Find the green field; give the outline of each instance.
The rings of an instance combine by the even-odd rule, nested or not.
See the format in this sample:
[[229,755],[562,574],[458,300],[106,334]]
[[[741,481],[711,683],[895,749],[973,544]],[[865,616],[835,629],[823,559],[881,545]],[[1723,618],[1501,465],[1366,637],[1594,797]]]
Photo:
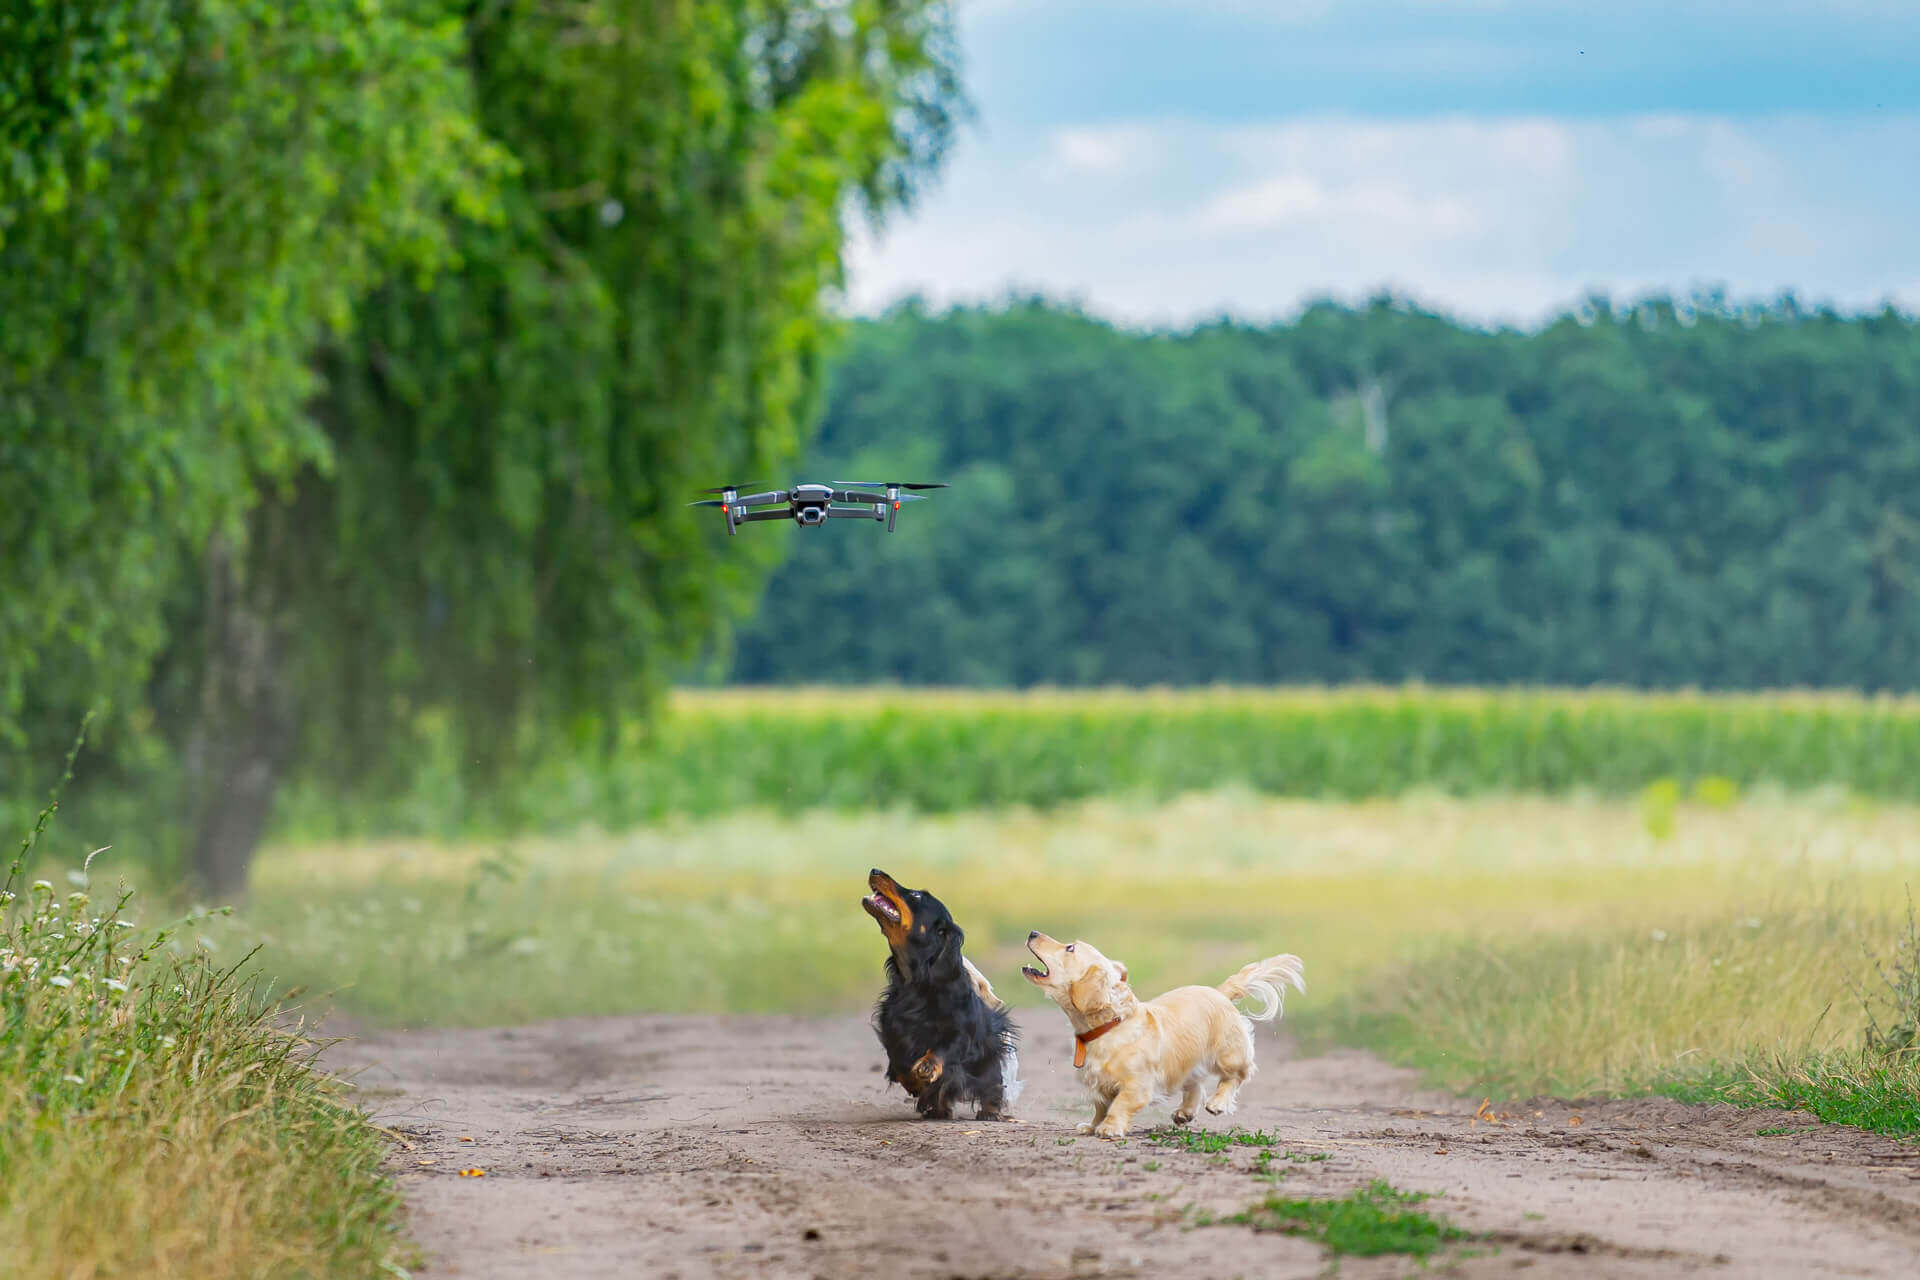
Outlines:
[[1065,805],[1100,796],[1160,800],[1229,786],[1275,796],[1353,800],[1430,789],[1452,794],[1630,795],[1663,781],[1690,790],[1842,788],[1860,796],[1920,802],[1920,700],[1809,693],[1744,696],[1519,690],[1502,692],[1405,688],[979,692],[836,690],[680,692],[655,731],[631,730],[609,759],[558,750],[521,776],[480,786],[464,782],[447,735],[427,727],[418,778],[400,794],[345,802],[320,788],[297,788],[283,806],[279,829],[284,839],[304,840],[398,833],[468,838],[515,831],[622,830],[672,817],[725,815],[745,809],[951,812]]

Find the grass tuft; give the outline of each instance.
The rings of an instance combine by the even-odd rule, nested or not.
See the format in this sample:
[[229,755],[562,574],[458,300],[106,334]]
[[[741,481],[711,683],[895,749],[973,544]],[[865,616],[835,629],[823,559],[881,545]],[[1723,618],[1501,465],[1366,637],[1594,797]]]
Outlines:
[[1313,1239],[1334,1255],[1373,1256],[1400,1254],[1426,1259],[1447,1245],[1477,1238],[1442,1218],[1409,1207],[1431,1198],[1424,1193],[1403,1191],[1377,1179],[1367,1187],[1340,1199],[1283,1198],[1275,1195],[1243,1212],[1217,1221]]
[[28,858],[55,806],[50,804],[12,865],[0,895],[0,1276],[184,1277],[365,1276],[394,1273],[405,1250],[397,1234],[398,1196],[380,1168],[386,1144],[330,1078],[311,1068],[315,1042],[280,1025],[277,1008],[245,970],[251,955],[227,966],[215,963],[199,915],[161,929],[143,928],[131,918],[131,891],[95,900],[89,859],[61,879],[29,879]]

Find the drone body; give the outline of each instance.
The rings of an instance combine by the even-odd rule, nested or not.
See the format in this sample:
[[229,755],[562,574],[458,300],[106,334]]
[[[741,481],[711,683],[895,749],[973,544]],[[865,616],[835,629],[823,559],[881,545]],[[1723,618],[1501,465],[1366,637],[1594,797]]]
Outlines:
[[[689,506],[720,506],[730,536],[744,523],[789,519],[804,527],[817,527],[832,519],[884,520],[889,533],[893,532],[901,502],[924,500],[917,495],[900,491],[948,487],[942,483],[880,482],[840,482],[804,483],[787,488],[740,495],[739,490],[747,486],[735,483],[706,491],[721,494],[721,498],[698,501]],[[859,492],[860,489],[882,489],[884,493]]]

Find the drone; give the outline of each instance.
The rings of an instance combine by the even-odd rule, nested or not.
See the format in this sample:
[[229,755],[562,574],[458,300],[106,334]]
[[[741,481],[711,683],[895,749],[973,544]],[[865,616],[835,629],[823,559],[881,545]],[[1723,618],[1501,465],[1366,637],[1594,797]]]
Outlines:
[[[908,491],[947,488],[945,483],[833,481],[829,483],[802,483],[789,488],[744,494],[739,493],[747,484],[730,484],[702,491],[722,496],[694,502],[690,506],[719,506],[731,537],[743,523],[789,519],[804,527],[821,526],[831,519],[885,520],[888,533],[893,532],[901,503],[925,499]],[[860,492],[876,488],[884,493]]]

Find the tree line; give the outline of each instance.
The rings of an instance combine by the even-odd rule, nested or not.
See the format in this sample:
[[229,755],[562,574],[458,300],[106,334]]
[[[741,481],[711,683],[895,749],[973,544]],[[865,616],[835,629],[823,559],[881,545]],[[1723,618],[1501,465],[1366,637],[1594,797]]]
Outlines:
[[1618,304],[1594,297],[1537,330],[1480,329],[1383,297],[1362,306],[1314,305],[1289,324],[1208,323],[1182,332],[1131,332],[1039,298],[934,313],[913,301],[858,327],[835,371],[809,474],[952,482],[890,537],[863,537],[858,526],[786,531],[791,549],[753,616],[709,668],[740,682],[899,682],[988,686],[1393,681],[1678,687],[1911,689],[1920,684],[1920,326],[1899,312],[1845,316],[1785,299],[1751,306],[1707,294]]
[[184,831],[189,866],[210,890],[234,891],[288,772],[374,789],[404,775],[425,717],[453,725],[474,770],[497,770],[542,742],[591,743],[646,707],[719,619],[749,607],[774,546],[717,546],[684,505],[689,489],[790,462],[814,420],[848,211],[880,219],[904,205],[942,157],[962,102],[945,0],[823,5],[807,0],[582,0],[562,5],[471,4],[452,0],[91,0],[0,9],[0,817],[28,817],[87,708],[102,709],[80,779],[88,795],[139,797],[123,825]]

